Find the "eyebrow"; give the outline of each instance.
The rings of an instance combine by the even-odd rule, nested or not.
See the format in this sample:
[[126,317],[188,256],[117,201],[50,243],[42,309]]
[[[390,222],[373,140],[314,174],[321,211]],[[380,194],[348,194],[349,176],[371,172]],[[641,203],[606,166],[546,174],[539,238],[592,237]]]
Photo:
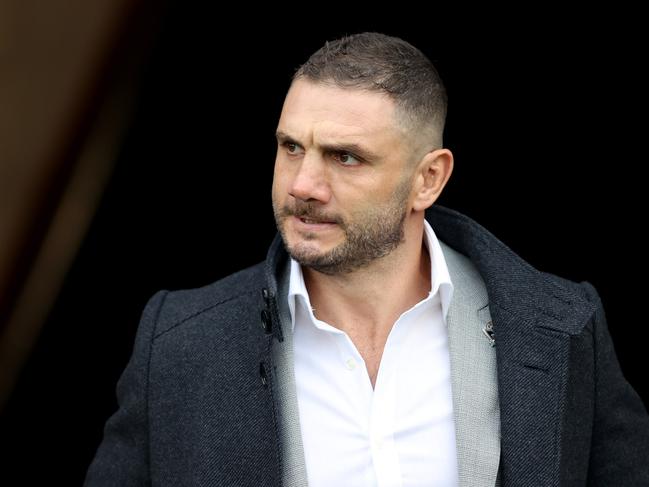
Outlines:
[[[374,161],[380,159],[378,155],[364,147],[355,143],[342,143],[338,144],[326,144],[319,146],[324,152],[333,153],[349,153],[367,161]],[[279,130],[276,133],[276,138],[280,144],[289,142],[301,145],[295,138]]]

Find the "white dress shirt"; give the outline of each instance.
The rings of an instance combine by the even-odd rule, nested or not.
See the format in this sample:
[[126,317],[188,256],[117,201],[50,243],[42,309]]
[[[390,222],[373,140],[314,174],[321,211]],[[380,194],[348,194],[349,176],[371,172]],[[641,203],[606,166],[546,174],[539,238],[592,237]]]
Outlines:
[[309,487],[368,487],[458,486],[458,478],[448,342],[445,322],[453,288],[441,247],[430,225],[425,221],[424,241],[429,251],[431,263],[431,290],[426,298],[402,314],[394,324],[386,343],[373,389],[363,359],[346,333],[316,318],[313,312],[300,265],[292,260],[288,299],[294,335],[294,355],[298,405]]

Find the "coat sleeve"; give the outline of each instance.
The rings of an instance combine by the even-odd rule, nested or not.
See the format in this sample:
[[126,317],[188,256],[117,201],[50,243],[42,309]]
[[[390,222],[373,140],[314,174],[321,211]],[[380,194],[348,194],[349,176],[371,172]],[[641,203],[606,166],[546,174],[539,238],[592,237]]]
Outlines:
[[602,486],[622,485],[627,486],[649,486],[649,417],[641,399],[624,377],[621,371],[608,330],[602,303],[594,287],[588,283],[582,283],[586,288],[589,298],[597,307],[594,323],[595,365],[595,413],[588,478],[589,485]]
[[105,426],[103,439],[88,470],[84,485],[88,487],[113,486],[127,487],[136,486],[147,486],[151,484],[149,464],[148,395],[149,360],[156,322],[166,294],[164,290],[151,298],[144,311],[139,325],[131,358],[118,382],[116,392],[119,406],[117,412],[109,418]]

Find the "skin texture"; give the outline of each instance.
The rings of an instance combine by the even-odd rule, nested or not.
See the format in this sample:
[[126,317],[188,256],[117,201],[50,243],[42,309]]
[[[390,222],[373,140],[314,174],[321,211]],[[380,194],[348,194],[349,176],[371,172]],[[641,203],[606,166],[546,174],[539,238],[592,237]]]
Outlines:
[[289,89],[278,124],[278,145],[273,184],[273,204],[277,225],[289,253],[301,264],[310,298],[318,318],[346,332],[364,359],[371,382],[375,383],[382,353],[388,334],[399,315],[424,298],[430,290],[430,260],[423,244],[424,212],[439,196],[452,172],[453,158],[449,150],[429,147],[398,123],[394,101],[382,93],[351,89],[297,79]]

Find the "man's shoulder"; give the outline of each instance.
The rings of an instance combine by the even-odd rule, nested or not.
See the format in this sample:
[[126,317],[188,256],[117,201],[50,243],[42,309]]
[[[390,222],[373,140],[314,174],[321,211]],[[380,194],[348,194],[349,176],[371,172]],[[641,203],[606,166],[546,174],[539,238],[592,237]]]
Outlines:
[[577,281],[551,273],[542,271],[537,271],[542,277],[555,286],[566,290],[578,297],[589,303],[595,303],[599,301],[599,296],[593,284],[585,280]]
[[261,298],[260,290],[264,285],[265,280],[264,271],[264,264],[263,262],[234,273],[208,285],[197,288],[171,291],[167,291],[159,311],[156,329],[156,334],[158,335],[178,326],[195,320],[199,320],[207,314],[226,317],[235,315],[253,308],[255,303]]

